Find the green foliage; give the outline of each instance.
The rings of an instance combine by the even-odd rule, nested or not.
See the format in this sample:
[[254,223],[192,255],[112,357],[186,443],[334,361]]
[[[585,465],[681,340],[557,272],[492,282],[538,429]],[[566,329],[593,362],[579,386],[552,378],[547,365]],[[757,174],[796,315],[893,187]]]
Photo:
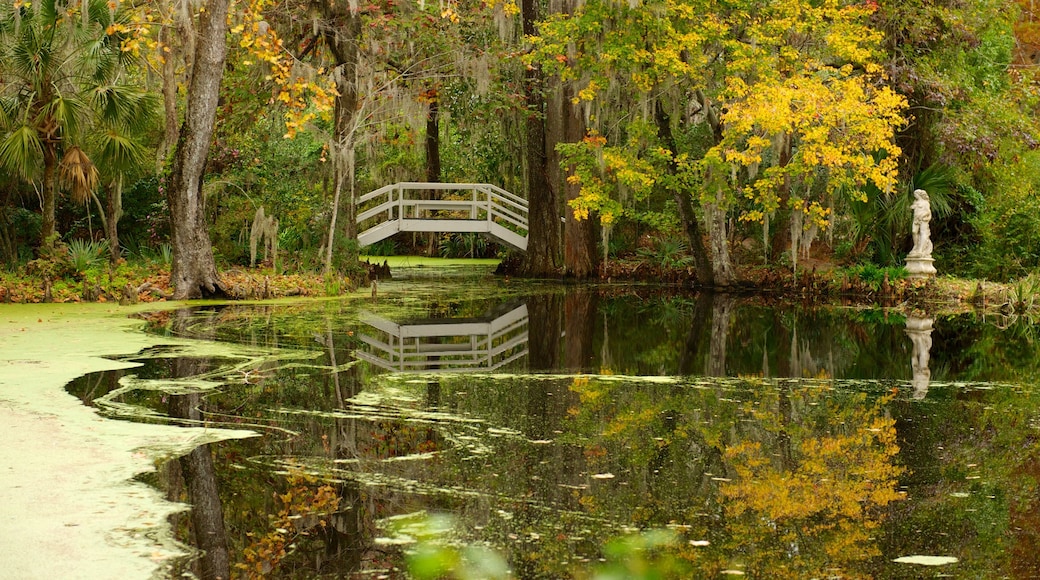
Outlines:
[[690,573],[688,565],[674,554],[679,542],[679,535],[672,530],[652,529],[643,532],[623,536],[612,540],[605,545],[603,550],[607,562],[594,566],[591,576],[594,580],[656,580],[668,578],[682,578]]
[[[416,543],[406,553],[409,574],[419,580],[432,580],[448,578],[464,580],[513,578],[513,574],[503,556],[491,548],[477,544],[460,545],[450,540],[456,524],[452,518],[443,514],[429,515],[421,513],[395,521],[392,531],[399,541]],[[672,530],[652,529],[641,532],[624,535],[608,541],[603,547],[603,562],[575,571],[576,577],[597,580],[654,580],[668,578],[679,578],[689,573],[689,566],[675,554],[679,543],[679,535]]]
[[484,236],[471,233],[454,233],[441,236],[438,244],[439,254],[441,258],[479,258],[492,257],[488,255],[492,246]]
[[134,42],[129,10],[97,0],[72,3],[59,0],[43,0],[29,3],[6,3],[0,6],[0,71],[5,79],[0,92],[0,165],[23,180],[38,182],[44,201],[44,226],[48,231],[52,225],[58,171],[76,199],[84,201],[97,182],[100,167],[110,178],[140,164],[145,156],[138,138],[158,99],[133,78],[133,51],[127,47]]
[[323,279],[325,296],[332,297],[342,295],[344,288],[342,278],[332,273],[327,273]]
[[164,242],[165,243],[160,244],[156,256],[157,259],[160,264],[167,266],[171,265],[173,256],[172,245]]
[[68,245],[68,258],[73,269],[80,274],[84,273],[89,269],[97,267],[106,261],[109,248],[107,240],[98,241],[78,239],[72,239]]
[[641,247],[636,251],[639,257],[666,270],[687,268],[693,264],[693,259],[689,252],[687,243],[681,239],[662,237],[655,237],[649,247]]
[[69,249],[55,234],[40,246],[39,257],[28,262],[26,266],[26,271],[29,275],[47,280],[56,280],[74,274],[72,270],[72,263],[69,259]]
[[388,238],[368,246],[363,249],[364,254],[371,256],[390,256],[397,255],[397,242],[392,238]]
[[905,267],[897,266],[880,267],[872,263],[868,263],[850,267],[845,270],[848,275],[854,277],[875,292],[881,289],[886,279],[891,283],[895,281],[905,279],[908,275]]
[[1009,298],[1008,296],[1009,303],[1016,313],[1024,313],[1035,314],[1034,309],[1040,305],[1040,274],[1034,273],[1019,279],[1012,283]]
[[419,514],[419,516],[402,519],[395,522],[394,534],[408,541],[417,541],[415,548],[408,551],[406,559],[409,573],[418,580],[434,580],[446,578],[452,578],[460,580],[487,580],[513,578],[504,558],[492,549],[479,545],[468,545],[459,547],[446,541],[453,530],[455,525],[453,519],[445,515],[431,515]]
[[[848,244],[852,247],[862,246],[858,255],[846,256],[852,259],[867,259],[881,266],[894,266],[902,263],[909,248],[913,213],[910,208],[913,201],[912,190],[923,189],[928,192],[934,222],[939,222],[952,217],[954,207],[965,207],[969,202],[955,185],[954,169],[936,163],[917,174],[904,192],[897,194],[886,194],[874,189],[865,201],[850,199],[843,205],[848,219],[843,233],[848,236]],[[942,229],[934,226],[933,231]],[[933,232],[933,240],[938,235]]]

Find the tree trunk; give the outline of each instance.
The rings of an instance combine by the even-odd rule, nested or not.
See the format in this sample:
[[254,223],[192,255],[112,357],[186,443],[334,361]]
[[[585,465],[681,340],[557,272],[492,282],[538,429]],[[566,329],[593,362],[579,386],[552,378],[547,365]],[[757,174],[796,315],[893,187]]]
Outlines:
[[[581,184],[567,182],[565,178],[562,185],[565,199],[564,210],[565,221],[564,226],[564,262],[566,275],[580,279],[589,278],[595,271],[597,266],[596,237],[596,222],[590,214],[589,219],[577,220],[569,203],[580,196]],[[563,140],[568,143],[577,143],[585,137],[586,128],[580,108],[572,103],[573,90],[569,88],[564,91],[562,102]],[[566,168],[566,177],[572,176],[576,168],[572,165]]]
[[[541,69],[533,64],[525,71],[524,88],[527,107],[526,111],[525,178],[527,183],[529,208],[529,231],[527,251],[522,271],[526,276],[556,276],[560,271],[560,219],[556,191],[549,182],[547,167],[548,161],[545,124],[546,113],[544,80]],[[540,20],[539,0],[523,0],[522,5],[523,33],[530,37],[536,34],[535,24]]]
[[[785,208],[789,202],[791,185],[789,176],[785,176],[779,195],[777,215],[772,221],[771,227],[774,233],[770,240],[766,255],[774,262],[778,260],[791,244],[790,217],[789,208]],[[791,157],[791,142],[790,135],[785,133],[777,144],[778,166],[782,168],[789,164]],[[793,255],[791,259],[797,259]]]
[[[430,99],[426,127],[425,149],[426,155],[426,182],[436,183],[441,181],[441,164],[439,146],[439,132],[438,101],[439,97],[436,89],[431,89],[428,93]],[[431,257],[436,255],[435,232],[428,232],[426,254]],[[432,199],[438,194],[434,191],[430,191],[428,196]]]
[[118,232],[118,222],[121,218],[122,214],[122,178],[121,176],[114,179],[110,185],[106,202],[106,214],[105,221],[106,235],[109,245],[110,259],[111,265],[117,265],[121,253]]
[[345,257],[345,261],[356,261],[358,248],[357,241],[356,204],[354,193],[354,148],[358,99],[357,88],[358,42],[361,30],[359,14],[350,8],[349,3],[335,0],[323,0],[322,13],[325,19],[322,33],[336,65],[333,74],[338,94],[335,101],[333,134],[330,148],[333,160],[333,185],[334,193],[332,217],[330,221],[324,269],[327,275],[332,269],[332,259],[335,248],[335,237],[341,211],[348,252],[354,254]]
[[178,129],[177,92],[176,55],[178,51],[174,44],[174,37],[179,36],[168,26],[160,27],[159,36],[160,45],[169,48],[169,52],[165,53],[162,69],[162,90],[164,114],[164,130],[162,139],[156,151],[156,174],[161,176],[171,152],[174,148]]
[[735,280],[735,275],[732,268],[728,249],[729,245],[726,220],[727,212],[722,206],[721,192],[716,192],[716,202],[704,205],[704,211],[708,224],[714,281],[716,286],[730,286]]
[[[596,247],[598,235],[598,216],[591,214],[587,220],[577,220],[569,203],[580,196],[581,184],[567,182],[566,178],[574,174],[575,167],[571,165],[563,169],[563,175],[554,181],[563,189],[563,199],[562,209],[564,218],[563,234],[564,272],[566,276],[582,279],[592,276],[596,271],[598,259]],[[570,84],[559,87],[559,123],[562,127],[560,137],[551,139],[550,144],[555,142],[578,143],[585,137],[587,129],[581,107],[572,103],[575,96],[574,86]],[[564,0],[560,9],[561,14],[572,15],[577,10],[578,0]],[[552,164],[556,170],[560,169],[560,159],[553,146]]]
[[191,81],[188,89],[185,116],[180,132],[167,195],[171,214],[173,258],[171,273],[175,299],[187,299],[222,295],[223,291],[216,269],[205,214],[205,200],[202,190],[204,170],[214,126],[226,51],[225,41],[227,12],[229,0],[209,0],[199,18],[199,37],[197,42]]
[[55,201],[56,193],[55,189],[56,171],[58,163],[57,151],[54,145],[50,143],[45,143],[43,148],[44,164],[44,171],[42,187],[42,196],[43,200],[42,211],[41,246],[46,250],[52,250],[56,236]]
[[0,262],[14,265],[17,261],[17,253],[12,241],[10,222],[7,216],[7,210],[9,203],[9,193],[0,202]]
[[[695,264],[697,280],[702,285],[711,286],[715,284],[713,269],[703,242],[703,237],[700,225],[694,210],[690,193],[673,189],[672,194],[678,208],[680,220],[688,242]],[[662,104],[658,102],[655,107],[655,118],[659,137],[665,146],[674,154],[677,150],[674,137],[671,128],[671,121]],[[671,161],[668,168],[670,173],[674,174],[677,170],[675,162]]]

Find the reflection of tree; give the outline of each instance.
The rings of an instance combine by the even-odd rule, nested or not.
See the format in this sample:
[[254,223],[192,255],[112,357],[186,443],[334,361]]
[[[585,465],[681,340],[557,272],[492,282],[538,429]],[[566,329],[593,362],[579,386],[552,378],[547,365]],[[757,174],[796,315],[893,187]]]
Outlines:
[[586,456],[590,473],[612,473],[618,477],[592,487],[581,503],[593,513],[642,526],[682,525],[691,540],[711,539],[711,546],[698,550],[681,550],[683,557],[693,560],[705,575],[738,560],[749,575],[764,577],[856,576],[869,574],[859,569],[879,551],[874,540],[884,506],[900,497],[895,488],[901,469],[893,463],[896,452],[894,422],[880,412],[886,400],[867,402],[865,394],[840,393],[790,384],[772,386],[768,383],[744,384],[731,393],[722,382],[711,388],[637,387],[592,379],[573,384],[583,403],[576,412],[573,428],[587,435]]
[[594,368],[593,359],[594,355],[593,340],[595,332],[597,295],[587,290],[577,290],[567,293],[564,299],[564,366],[569,370],[579,372],[590,370]]
[[727,372],[726,363],[726,350],[727,342],[735,300],[733,296],[726,294],[722,294],[714,297],[712,304],[712,327],[710,343],[710,350],[705,374],[709,376],[726,376]]
[[693,316],[686,331],[686,337],[680,354],[678,374],[684,376],[694,374],[697,357],[700,352],[700,347],[708,315],[713,303],[713,296],[702,291],[696,296]]
[[[198,576],[204,580],[221,579],[230,579],[230,554],[212,452],[209,445],[201,445],[179,459],[180,472],[184,482],[191,509],[191,521],[196,546],[202,553],[199,563]],[[169,397],[169,416],[201,422],[201,394],[197,393]],[[180,378],[202,375],[211,370],[211,366],[206,359],[184,357],[175,359],[172,365],[173,377]],[[184,308],[174,313],[174,330],[185,327],[191,313]]]
[[[869,405],[861,392],[838,404],[832,395],[820,402],[820,390],[800,389],[789,394],[781,388],[775,401],[763,400],[745,411],[758,419],[753,436],[728,445],[725,456],[738,478],[721,486],[733,547],[748,546],[754,550],[742,549],[748,572],[760,576],[800,578],[823,575],[858,576],[853,566],[880,553],[871,539],[881,522],[881,508],[901,497],[895,490],[896,479],[903,470],[892,462],[896,453],[894,421],[881,415],[882,400]],[[792,408],[808,409],[808,405],[817,405],[823,409],[795,422],[786,417],[784,400],[790,396]],[[791,450],[774,448],[779,444]]]
[[[196,546],[202,554],[198,562],[198,576],[204,580],[230,577],[230,557],[212,452],[209,445],[201,445],[178,460],[179,470],[187,491],[187,499],[192,506],[190,518]],[[191,395],[170,396],[169,401],[170,416],[195,420],[201,419],[199,411],[200,395],[196,393]]]

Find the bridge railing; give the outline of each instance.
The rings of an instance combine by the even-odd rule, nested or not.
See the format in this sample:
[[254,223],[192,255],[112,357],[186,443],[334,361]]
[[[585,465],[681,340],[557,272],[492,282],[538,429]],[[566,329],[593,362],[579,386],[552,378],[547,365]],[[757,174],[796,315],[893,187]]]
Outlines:
[[[357,221],[359,233],[390,226],[394,222],[393,231],[446,231],[493,232],[492,224],[507,230],[516,236],[526,238],[529,226],[527,200],[492,184],[465,183],[402,182],[382,187],[360,197],[357,201]],[[421,199],[420,192],[439,191],[468,192],[462,199]],[[475,222],[486,222],[486,226],[475,225]]]
[[492,319],[464,320],[443,319],[399,324],[370,313],[364,313],[361,319],[369,328],[359,334],[362,346],[355,351],[355,356],[384,369],[400,372],[464,372],[496,370],[528,355],[528,333],[529,317],[526,305],[522,304]]

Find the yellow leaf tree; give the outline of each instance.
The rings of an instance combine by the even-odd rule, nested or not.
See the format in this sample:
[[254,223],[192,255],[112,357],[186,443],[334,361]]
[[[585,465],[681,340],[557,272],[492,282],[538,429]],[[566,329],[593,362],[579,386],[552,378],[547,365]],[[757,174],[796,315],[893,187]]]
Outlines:
[[[898,152],[893,133],[904,121],[905,102],[888,87],[877,61],[881,35],[869,25],[873,5],[840,1],[767,3],[702,0],[656,0],[626,4],[590,2],[572,16],[553,18],[542,27],[532,57],[582,88],[577,94],[609,146],[628,148],[631,120],[652,121],[656,126],[655,163],[648,179],[674,196],[683,225],[694,219],[682,205],[689,199],[698,202],[709,234],[714,283],[725,284],[733,279],[727,242],[732,212],[746,221],[761,222],[768,243],[770,219],[779,213],[792,217],[792,259],[797,259],[799,241],[811,241],[813,231],[830,226],[837,193],[861,200],[871,188],[886,190],[895,184]],[[579,177],[595,199],[571,203],[576,208],[595,205],[597,199],[622,200],[623,183],[608,174],[609,162],[599,162],[599,175]]]

